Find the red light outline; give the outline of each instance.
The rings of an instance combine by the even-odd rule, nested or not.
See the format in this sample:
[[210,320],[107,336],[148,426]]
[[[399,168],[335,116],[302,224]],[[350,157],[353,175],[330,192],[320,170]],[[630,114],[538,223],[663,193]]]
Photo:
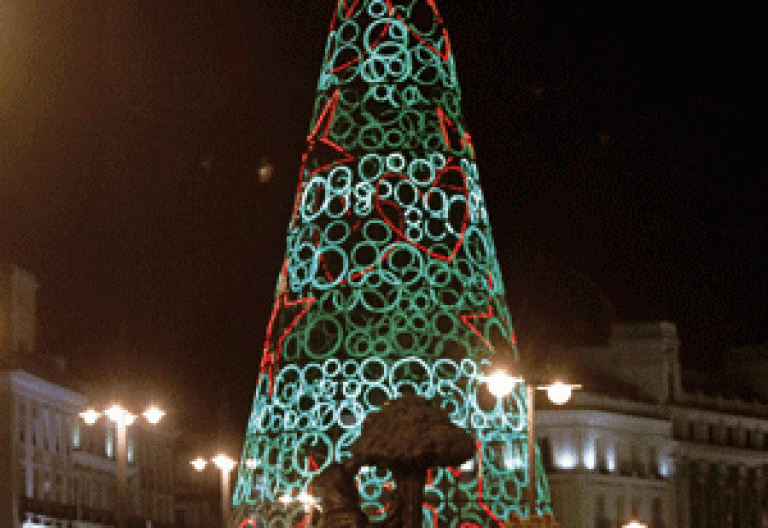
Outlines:
[[[439,52],[433,45],[429,43],[408,24],[405,24],[411,34],[427,48],[444,61],[449,61],[451,54],[451,49],[450,40],[442,18],[438,11],[437,7],[434,0],[427,0],[427,1],[438,21],[438,24],[441,26],[446,49],[444,53]],[[390,0],[386,0],[390,14],[395,16],[400,21],[405,22],[401,14],[396,12]]]
[[[389,30],[389,22],[387,22],[384,27],[381,33],[369,47],[369,52],[374,50],[381,42]],[[360,0],[355,0],[353,4],[348,8],[345,8],[346,0],[340,0],[341,7],[348,10],[343,15],[343,19],[349,19],[357,6]],[[332,69],[332,73],[336,73],[343,70],[356,63],[361,60],[361,55],[359,55],[349,61]],[[330,33],[334,32],[336,29],[335,25],[338,21],[338,16],[339,6],[337,3],[337,7],[334,11],[330,26]],[[327,56],[325,60],[330,65],[331,56]]]
[[[314,297],[306,297],[295,300],[287,300],[287,275],[288,259],[285,258],[280,280],[280,287],[273,306],[273,310],[267,328],[263,354],[261,364],[261,374],[265,374],[265,372],[268,368],[270,381],[269,392],[270,396],[273,395],[277,363],[279,362],[282,352],[283,343],[299,320],[305,315],[316,298]],[[271,339],[274,324],[278,311],[283,307],[296,306],[294,305],[305,304],[304,308],[294,318],[284,331],[278,340],[278,344],[274,353],[269,349],[269,343]]]
[[[493,317],[493,298],[492,294],[489,294],[489,303],[487,311],[479,313],[469,314],[461,314],[460,318],[464,324],[468,326],[481,340],[489,349],[490,351],[495,352],[495,349],[492,345],[479,331],[474,324],[469,321],[469,319],[488,319]],[[490,271],[488,273],[489,292],[493,291],[493,277]],[[514,333],[513,335],[513,341],[514,339]]]
[[[449,150],[455,150],[451,144],[448,134],[448,126],[450,126],[455,133],[459,136],[459,131],[457,127],[450,118],[448,118],[444,110],[437,106],[435,110],[440,124],[444,142]],[[462,147],[469,146],[472,152],[474,153],[474,147],[471,141],[471,138],[468,132],[463,132],[460,146]]]
[[[462,193],[465,198],[465,210],[460,233],[450,254],[446,256],[437,254],[432,250],[412,240],[405,236],[402,215],[399,218],[401,225],[397,226],[382,212],[381,205],[384,204],[391,205],[399,210],[401,205],[392,200],[381,200],[379,197],[379,187],[382,180],[388,177],[398,177],[404,179],[408,179],[407,175],[395,173],[388,173],[381,176],[376,184],[376,193],[374,201],[374,206],[382,219],[386,222],[396,235],[402,240],[410,244],[431,257],[445,261],[450,262],[454,259],[464,241],[469,216],[468,191],[466,180],[466,175],[460,166],[453,165],[449,165],[441,169],[437,170],[438,175],[433,182],[431,187],[437,187],[440,180],[444,174],[452,170],[457,170],[462,176],[463,185],[460,187],[453,185],[445,185],[440,188],[452,190],[456,190]],[[419,194],[419,198],[423,197],[423,192],[417,188]]]

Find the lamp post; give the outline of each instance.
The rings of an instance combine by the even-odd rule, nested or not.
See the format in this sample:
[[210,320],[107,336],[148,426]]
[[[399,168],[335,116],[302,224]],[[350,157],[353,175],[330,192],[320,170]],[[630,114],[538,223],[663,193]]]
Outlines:
[[529,517],[533,516],[536,510],[536,475],[535,452],[535,389],[545,390],[550,401],[558,405],[566,403],[570,398],[573,389],[579,389],[580,385],[567,384],[560,381],[544,384],[540,384],[544,378],[543,374],[531,369],[522,369],[518,375],[511,375],[502,370],[497,370],[490,376],[484,378],[491,393],[495,396],[501,398],[510,394],[516,384],[521,382],[525,384],[526,392],[526,399],[528,403],[527,424],[528,483],[526,490],[526,498],[529,508]]
[[[78,414],[87,425],[93,425],[103,414],[115,424],[116,434],[117,492],[115,513],[117,528],[126,528],[127,518],[127,428],[135,422],[137,416],[124,409],[119,404],[114,404],[102,413],[90,408]],[[166,413],[156,406],[151,406],[142,414],[149,423],[156,425]]]
[[[221,524],[222,528],[226,528],[229,519],[231,502],[230,479],[230,473],[237,463],[230,457],[224,454],[220,453],[210,460],[221,471]],[[189,463],[200,473],[206,466],[209,461],[199,457]]]

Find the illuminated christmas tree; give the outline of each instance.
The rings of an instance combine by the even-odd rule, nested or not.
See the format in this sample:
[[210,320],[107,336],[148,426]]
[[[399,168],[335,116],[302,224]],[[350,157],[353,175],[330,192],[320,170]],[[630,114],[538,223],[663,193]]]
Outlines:
[[[259,377],[234,496],[238,522],[248,518],[269,527],[291,527],[309,524],[304,505],[297,499],[311,494],[310,479],[332,461],[345,460],[367,414],[409,391],[430,399],[449,411],[452,421],[472,434],[478,445],[473,464],[430,471],[425,498],[425,526],[499,526],[511,514],[528,515],[523,493],[527,484],[525,398],[522,385],[504,399],[491,396],[482,378],[498,355],[518,356],[471,140],[462,120],[460,92],[452,48],[434,0],[339,0],[332,18],[305,155],[302,162],[284,264],[278,279],[273,313],[269,321]],[[372,521],[386,517],[392,476],[380,469],[364,467],[357,476],[364,509]],[[539,513],[549,510],[549,492],[539,463],[538,480]]]

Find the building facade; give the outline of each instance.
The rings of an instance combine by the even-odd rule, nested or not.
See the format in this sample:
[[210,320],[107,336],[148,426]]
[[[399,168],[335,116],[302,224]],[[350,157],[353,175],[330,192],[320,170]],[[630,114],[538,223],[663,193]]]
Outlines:
[[[65,369],[63,362],[35,353],[34,324],[36,283],[31,275],[13,266],[3,265],[0,269],[0,425],[0,526],[14,528],[44,526],[63,528],[94,528],[113,525],[116,496],[115,428],[101,422],[89,427],[78,417],[89,401]],[[172,526],[174,512],[174,447],[176,435],[170,427],[159,425],[152,430],[138,423],[128,430],[128,514],[130,526]]]
[[584,384],[584,390],[577,392],[567,405],[558,408],[542,401],[537,417],[537,435],[550,484],[555,515],[568,528],[619,528],[631,519],[640,520],[652,528],[768,528],[768,485],[768,405],[720,396],[706,396],[685,384],[679,360],[679,342],[674,324],[666,322],[617,324],[613,326],[609,346],[577,350],[569,368],[576,381]]

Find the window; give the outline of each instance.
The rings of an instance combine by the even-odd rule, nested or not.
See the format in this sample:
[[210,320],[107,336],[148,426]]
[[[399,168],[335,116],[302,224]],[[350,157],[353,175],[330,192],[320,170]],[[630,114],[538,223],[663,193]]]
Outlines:
[[726,444],[729,446],[735,446],[736,442],[736,436],[735,431],[733,427],[727,427],[726,432]]
[[690,441],[697,441],[695,423],[693,422],[689,422],[688,425],[688,437]]
[[43,447],[46,451],[50,449],[51,445],[50,439],[51,433],[51,426],[50,413],[48,409],[44,409],[43,412],[42,429]]
[[601,494],[597,495],[595,505],[595,515],[594,528],[610,528],[610,522],[607,517],[606,514],[605,496]]
[[708,442],[711,443],[717,443],[716,432],[715,426],[713,424],[709,424],[707,428],[708,434]]
[[115,457],[114,446],[115,442],[114,441],[115,430],[109,426],[106,430],[104,448],[106,457],[111,458]]
[[685,424],[682,418],[676,417],[673,420],[673,432],[675,439],[684,439],[685,435]]
[[538,443],[543,464],[545,471],[551,471],[554,466],[553,461],[552,446],[549,437],[544,436],[538,439]]
[[649,471],[651,475],[659,479],[661,476],[659,468],[660,468],[656,447],[654,446],[650,446],[648,452],[649,459],[648,462]]
[[18,466],[17,483],[17,491],[19,496],[26,497],[28,496],[27,491],[27,468],[23,465]]
[[39,432],[38,431],[39,426],[38,417],[38,411],[36,403],[32,403],[32,445],[37,447],[37,441]]
[[616,500],[616,511],[617,515],[616,522],[616,528],[622,528],[626,520],[625,505],[624,497],[620,496]]
[[651,528],[665,528],[664,524],[663,515],[663,507],[662,502],[660,497],[654,497],[652,504],[652,513]]
[[81,446],[81,432],[79,420],[73,423],[71,431],[72,431],[72,447],[78,450]]
[[62,449],[62,429],[62,417],[60,413],[56,413],[55,420],[55,438],[54,436],[55,450],[56,452],[60,452]]
[[643,463],[640,458],[640,448],[637,442],[633,442],[631,446],[631,461],[632,473],[638,476],[645,476],[645,468]]

